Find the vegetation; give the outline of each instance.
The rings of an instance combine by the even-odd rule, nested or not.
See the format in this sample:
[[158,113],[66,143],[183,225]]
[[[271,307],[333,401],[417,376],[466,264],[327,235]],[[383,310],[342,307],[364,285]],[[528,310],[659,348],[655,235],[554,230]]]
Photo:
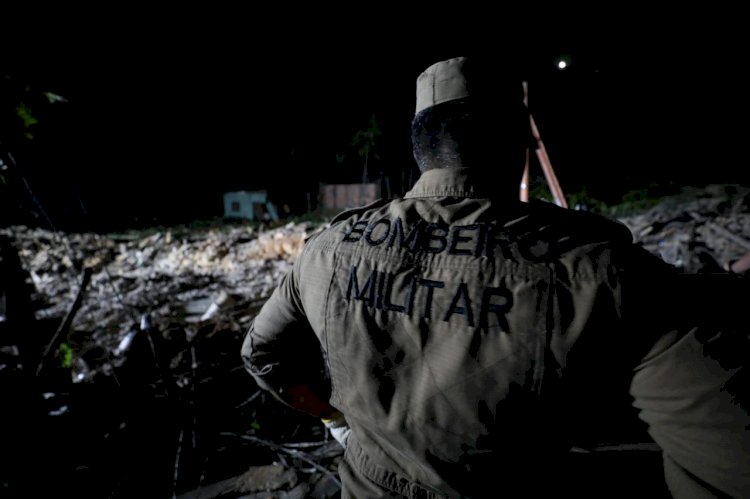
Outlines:
[[357,154],[363,159],[362,179],[362,183],[367,183],[371,176],[368,168],[371,157],[375,159],[379,159],[379,157],[374,151],[376,143],[376,138],[382,135],[381,127],[374,114],[370,116],[369,127],[357,131],[352,140],[351,145],[357,150]]
[[60,362],[60,366],[67,369],[72,367],[73,364],[74,352],[70,345],[66,343],[62,343],[58,349],[57,356]]
[[[566,192],[565,195],[570,209],[583,210],[601,214],[613,218],[625,217],[643,212],[663,202],[665,197],[677,195],[681,192],[681,188],[672,181],[665,184],[652,183],[626,191],[620,197],[606,201],[597,197],[588,190],[586,186],[576,191]],[[551,202],[555,202],[542,176],[530,180],[530,198]]]

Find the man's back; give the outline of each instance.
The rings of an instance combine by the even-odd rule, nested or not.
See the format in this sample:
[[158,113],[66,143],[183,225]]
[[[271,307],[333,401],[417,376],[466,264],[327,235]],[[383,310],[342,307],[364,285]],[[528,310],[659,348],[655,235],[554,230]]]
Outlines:
[[[325,350],[332,383],[331,403],[345,414],[355,433],[350,453],[360,452],[365,468],[392,470],[431,489],[458,492],[465,496],[478,483],[502,470],[513,475],[565,453],[570,445],[571,425],[580,424],[575,399],[604,401],[608,394],[593,392],[600,378],[627,364],[632,369],[638,362],[638,343],[626,335],[620,317],[620,259],[625,258],[631,237],[626,228],[603,219],[542,204],[502,203],[478,197],[468,169],[444,169],[425,173],[407,198],[341,215],[328,230],[309,242],[298,264],[300,302]],[[620,393],[627,393],[627,379],[620,379]]]

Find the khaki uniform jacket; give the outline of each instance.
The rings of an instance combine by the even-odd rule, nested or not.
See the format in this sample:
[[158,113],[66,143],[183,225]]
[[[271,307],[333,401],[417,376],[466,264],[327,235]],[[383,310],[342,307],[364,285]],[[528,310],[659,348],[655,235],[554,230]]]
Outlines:
[[[673,367],[676,344],[685,346],[693,357],[700,348],[693,322],[668,319],[684,304],[675,296],[675,275],[669,267],[634,244],[627,227],[596,215],[566,210],[541,202],[527,204],[493,199],[468,169],[450,168],[427,171],[405,197],[345,212],[307,242],[293,268],[257,316],[243,346],[244,364],[260,385],[282,395],[288,387],[307,383],[330,397],[330,403],[345,414],[353,431],[342,472],[345,497],[498,497],[498,489],[521,484],[525,491],[559,490],[566,472],[555,463],[574,444],[584,447],[607,438],[631,406],[631,390],[655,440],[663,446],[679,474],[685,470],[701,484],[732,494],[747,493],[747,466],[734,461],[748,441],[741,430],[746,414],[728,399],[717,402],[713,398],[738,371],[717,365],[707,383],[693,379],[689,388],[683,384]],[[708,422],[720,403],[734,410],[723,423],[726,437],[741,439],[725,462],[715,456],[726,452],[692,431]],[[697,411],[684,423],[676,415],[692,404]]]

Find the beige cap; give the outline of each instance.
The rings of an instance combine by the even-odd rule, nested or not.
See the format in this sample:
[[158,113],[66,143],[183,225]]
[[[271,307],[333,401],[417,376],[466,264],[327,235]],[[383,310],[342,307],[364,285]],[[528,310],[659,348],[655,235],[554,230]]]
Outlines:
[[417,79],[416,107],[415,114],[433,106],[447,102],[468,97],[477,102],[482,102],[482,109],[493,109],[496,116],[518,117],[519,106],[523,106],[524,91],[520,77],[519,69],[511,63],[505,62],[499,67],[494,59],[479,57],[458,57],[437,62],[426,69]]
[[452,100],[463,98],[469,95],[468,88],[464,71],[464,66],[467,61],[467,57],[459,57],[438,62],[426,69],[417,79],[416,109],[415,114],[429,107]]

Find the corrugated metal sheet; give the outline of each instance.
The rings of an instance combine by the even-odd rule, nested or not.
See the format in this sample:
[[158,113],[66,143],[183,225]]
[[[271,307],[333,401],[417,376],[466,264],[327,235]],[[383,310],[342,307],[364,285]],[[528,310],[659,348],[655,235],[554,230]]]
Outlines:
[[380,197],[380,190],[378,184],[371,183],[367,184],[329,184],[322,186],[322,203],[324,208],[331,209],[346,209],[364,205],[371,203]]

